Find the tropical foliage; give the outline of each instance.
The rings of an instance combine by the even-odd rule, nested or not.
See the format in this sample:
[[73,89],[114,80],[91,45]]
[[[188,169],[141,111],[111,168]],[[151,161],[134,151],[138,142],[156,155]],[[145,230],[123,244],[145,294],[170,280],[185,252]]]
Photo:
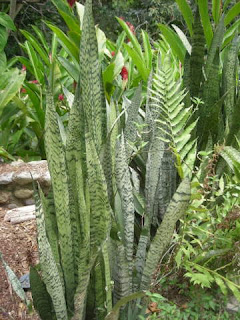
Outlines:
[[[136,319],[146,311],[140,305],[148,302],[146,292],[154,284],[168,278],[169,271],[183,274],[195,286],[209,288],[216,284],[225,296],[230,291],[240,300],[238,265],[239,267],[239,205],[238,201],[240,169],[238,110],[239,104],[238,58],[239,54],[238,39],[239,20],[234,20],[239,12],[239,5],[228,6],[229,2],[212,1],[211,14],[207,14],[207,1],[197,1],[195,14],[187,1],[176,1],[189,29],[186,35],[176,26],[160,25],[161,39],[153,43],[147,32],[142,30],[139,38],[132,24],[120,18],[116,19],[123,30],[116,42],[108,40],[103,31],[94,25],[91,0],[87,0],[85,7],[75,2],[77,16],[66,1],[52,0],[68,28],[67,33],[49,21],[44,23],[52,32],[52,42],[48,43],[39,28],[33,26],[34,34],[21,30],[27,41],[21,46],[27,56],[17,58],[27,71],[27,78],[2,106],[3,119],[9,122],[8,111],[17,112],[25,121],[22,130],[38,150],[35,155],[47,158],[52,181],[52,189],[46,197],[39,186],[35,186],[36,212],[40,261],[38,268],[31,268],[30,276],[34,307],[43,319]],[[24,299],[18,281],[2,258],[20,296]],[[17,120],[8,132],[19,132]],[[26,72],[19,72],[23,79]],[[168,311],[177,314],[177,309]]]

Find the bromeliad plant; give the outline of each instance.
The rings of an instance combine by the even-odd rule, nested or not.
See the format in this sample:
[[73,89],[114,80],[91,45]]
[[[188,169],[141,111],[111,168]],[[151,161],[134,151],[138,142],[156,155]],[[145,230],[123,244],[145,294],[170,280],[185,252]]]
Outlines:
[[[144,295],[143,291],[150,287],[153,274],[161,257],[169,245],[177,222],[187,209],[190,198],[190,189],[189,172],[181,172],[182,182],[178,182],[172,151],[178,156],[178,164],[184,161],[191,166],[195,143],[191,138],[191,133],[195,125],[186,126],[190,115],[190,109],[184,109],[184,92],[180,90],[181,83],[172,69],[166,56],[163,64],[159,62],[148,89],[148,104],[146,110],[144,127],[147,127],[142,155],[134,153],[137,137],[138,119],[142,117],[140,110],[141,100],[141,85],[136,91],[129,107],[119,114],[115,104],[106,102],[104,95],[103,84],[95,28],[92,13],[92,0],[87,0],[84,15],[80,47],[80,61],[79,78],[74,101],[71,109],[65,142],[60,128],[53,97],[53,88],[50,86],[47,92],[45,128],[45,142],[47,159],[52,180],[52,191],[45,197],[39,186],[35,194],[40,264],[40,273],[32,267],[30,275],[34,304],[42,319],[119,319],[126,319],[128,312],[121,307],[130,300],[140,298]],[[171,175],[170,185],[165,186],[169,171]]]

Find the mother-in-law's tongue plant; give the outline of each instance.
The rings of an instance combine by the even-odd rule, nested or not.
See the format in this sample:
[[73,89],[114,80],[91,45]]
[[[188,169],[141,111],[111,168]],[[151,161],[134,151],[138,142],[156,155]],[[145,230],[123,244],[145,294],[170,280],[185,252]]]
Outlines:
[[[65,144],[62,139],[52,93],[50,88],[47,95],[45,141],[47,158],[52,181],[52,189],[46,198],[39,187],[35,193],[40,269],[31,268],[30,279],[34,305],[43,320],[59,319],[125,319],[123,305],[129,301],[144,296],[143,292],[150,287],[152,276],[163,254],[170,242],[177,222],[186,210],[190,199],[190,183],[186,173],[180,172],[182,181],[176,189],[176,169],[172,164],[173,158],[169,150],[170,146],[178,158],[178,166],[183,159],[188,163],[193,163],[195,141],[189,138],[195,123],[186,128],[191,109],[185,109],[182,102],[184,95],[176,81],[175,73],[167,61],[161,67],[160,63],[149,90],[149,102],[146,113],[146,126],[148,126],[148,144],[145,150],[146,169],[144,221],[139,237],[135,240],[135,208],[134,203],[136,192],[132,182],[132,171],[129,166],[136,135],[136,127],[134,123],[141,104],[141,85],[137,90],[127,111],[124,130],[117,120],[119,116],[114,104],[106,105],[102,82],[101,67],[99,63],[96,35],[92,12],[92,0],[87,0],[85,9],[80,48],[80,74],[74,102],[71,111]],[[166,184],[170,173],[171,181]],[[152,227],[155,235],[150,235]],[[170,190],[164,190],[164,186]]]

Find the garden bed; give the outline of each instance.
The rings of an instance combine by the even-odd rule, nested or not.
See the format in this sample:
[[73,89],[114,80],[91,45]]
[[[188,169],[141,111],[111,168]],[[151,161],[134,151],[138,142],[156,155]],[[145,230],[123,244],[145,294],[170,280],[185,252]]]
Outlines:
[[[26,221],[20,224],[13,225],[9,222],[4,222],[4,216],[6,212],[6,209],[0,208],[0,252],[2,252],[4,259],[15,273],[19,277],[29,272],[29,268],[31,264],[34,265],[38,262],[38,253],[36,235],[36,224],[35,220]],[[0,320],[6,320],[10,319],[19,320],[38,320],[39,318],[36,313],[28,314],[26,306],[13,291],[9,282],[5,270],[0,262]]]

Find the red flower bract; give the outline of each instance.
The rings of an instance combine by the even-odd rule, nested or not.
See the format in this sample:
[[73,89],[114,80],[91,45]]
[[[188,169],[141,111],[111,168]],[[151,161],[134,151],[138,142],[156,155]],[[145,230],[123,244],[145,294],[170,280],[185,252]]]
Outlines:
[[29,81],[29,83],[38,84],[39,83],[38,80],[31,80],[33,81]]
[[63,94],[59,94],[58,99],[59,101],[63,101],[64,99],[64,95]]
[[67,0],[70,7],[73,7],[74,3],[75,5],[76,0]]
[[115,55],[115,51],[112,51],[111,54],[113,58]]
[[133,25],[129,22],[126,22],[126,23],[128,26],[131,32],[135,35],[135,29]]
[[126,80],[124,81],[128,80],[128,71],[126,67],[124,66],[122,69],[120,75],[121,73],[122,80]]

